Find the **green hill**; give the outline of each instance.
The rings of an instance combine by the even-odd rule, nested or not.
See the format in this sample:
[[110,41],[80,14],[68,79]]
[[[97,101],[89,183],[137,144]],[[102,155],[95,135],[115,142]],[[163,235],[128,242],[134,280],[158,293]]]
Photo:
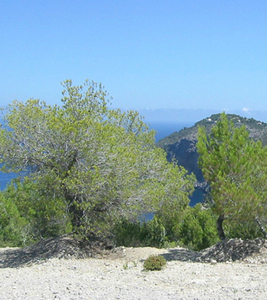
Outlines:
[[[204,126],[209,134],[213,125],[217,122],[220,117],[220,114],[214,114],[198,122],[194,126],[187,128],[185,128],[166,137],[160,140],[156,145],[166,150],[166,146],[172,144],[179,142],[182,139],[197,140],[198,126]],[[238,115],[232,114],[228,114],[227,116],[229,120],[232,120],[235,126],[239,127],[245,125],[246,129],[250,132],[250,137],[256,140],[262,140],[263,145],[267,145],[267,123],[255,120],[256,119],[242,117]]]

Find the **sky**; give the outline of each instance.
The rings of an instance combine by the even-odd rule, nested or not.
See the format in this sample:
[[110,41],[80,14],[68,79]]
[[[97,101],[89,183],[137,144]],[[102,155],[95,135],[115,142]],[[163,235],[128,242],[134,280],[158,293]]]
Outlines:
[[103,84],[113,98],[112,103],[114,108],[144,110],[171,109],[229,111],[227,110],[258,111],[267,111],[267,1],[229,0],[163,0],[120,0],[37,0],[0,0],[0,80],[1,84],[0,105],[4,106],[16,99],[22,101],[32,98],[44,100],[49,104],[60,104],[62,88],[60,83],[67,79],[72,79],[74,84],[80,85],[87,79]]

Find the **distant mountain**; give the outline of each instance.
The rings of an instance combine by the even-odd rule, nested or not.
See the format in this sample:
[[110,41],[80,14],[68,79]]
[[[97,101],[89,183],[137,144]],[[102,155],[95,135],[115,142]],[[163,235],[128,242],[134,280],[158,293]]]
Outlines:
[[[175,158],[178,162],[178,164],[184,167],[190,174],[193,173],[195,174],[198,182],[194,186],[204,194],[208,191],[209,187],[205,182],[202,172],[198,167],[198,159],[199,155],[196,147],[197,139],[198,127],[201,126],[205,127],[207,132],[210,133],[212,127],[220,119],[220,114],[214,114],[198,122],[193,126],[177,131],[166,137],[160,140],[157,144],[157,146],[162,148],[166,151],[167,155],[167,159],[170,161]],[[249,132],[251,138],[255,140],[261,140],[265,147],[267,144],[267,123],[261,122],[251,118],[242,117],[238,115],[234,114],[227,114],[227,118],[233,121],[234,125],[237,127],[244,125]]]
[[[173,144],[179,141],[184,138],[190,140],[197,140],[197,134],[199,126],[205,127],[209,134],[212,127],[220,118],[220,114],[214,114],[196,123],[191,127],[186,127],[181,130],[177,132],[177,131],[166,137],[160,140],[157,144],[160,147],[165,149],[166,145]],[[262,140],[263,145],[267,145],[267,123],[266,123],[250,118],[243,117],[235,114],[227,114],[227,118],[232,121],[236,127],[241,127],[243,124],[249,132],[251,137],[255,140]]]
[[233,114],[247,118],[253,118],[260,121],[267,122],[267,111],[262,110],[262,111],[249,110],[247,109],[233,110],[221,109],[223,110],[205,109],[162,109],[153,109],[147,108],[149,109],[133,109],[139,111],[140,115],[144,116],[146,123],[156,122],[167,123],[191,123],[192,125],[199,120],[205,119],[209,116],[223,112],[223,111],[228,114]]

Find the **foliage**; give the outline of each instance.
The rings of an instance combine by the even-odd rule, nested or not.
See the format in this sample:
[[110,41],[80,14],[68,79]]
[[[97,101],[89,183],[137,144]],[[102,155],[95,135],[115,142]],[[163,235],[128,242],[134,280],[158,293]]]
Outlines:
[[176,236],[180,243],[182,245],[186,246],[191,249],[198,251],[209,247],[219,241],[217,234],[216,221],[216,217],[210,209],[204,209],[201,204],[198,204],[194,207],[189,207],[182,213],[180,217],[180,221],[175,224],[172,230],[174,235]]
[[158,218],[160,219],[165,229],[165,244],[168,242],[176,242],[182,245],[190,248],[194,250],[200,250],[208,247],[214,244],[218,241],[217,235],[216,224],[216,217],[213,212],[209,209],[204,209],[201,204],[197,204],[196,206],[192,207],[188,206],[181,210],[174,210],[169,207],[165,207],[157,213]]
[[11,247],[16,246],[21,246],[25,244],[26,237],[26,233],[28,224],[27,220],[21,216],[17,207],[15,203],[13,203],[12,199],[8,199],[4,197],[4,195],[0,193],[0,244],[2,248],[7,246]]
[[144,262],[144,269],[147,271],[161,270],[166,264],[166,259],[162,256],[150,255]]
[[249,138],[249,133],[244,126],[238,127],[234,127],[233,122],[228,121],[227,117],[224,112],[215,126],[211,128],[211,133],[207,134],[204,128],[199,127],[198,140],[199,164],[202,169],[205,178],[211,186],[211,195],[214,202],[214,209],[219,218],[217,223],[218,225],[220,237],[225,238],[222,226],[222,222],[228,218],[228,226],[231,224],[255,224],[255,220],[263,221],[266,217],[266,198],[267,194],[266,183],[267,175],[266,171],[267,155],[266,148],[262,146],[260,141],[256,142]]
[[264,233],[259,226],[259,225],[255,220],[251,220],[246,222],[242,222],[242,224],[239,220],[235,220],[227,219],[224,222],[224,228],[225,234],[227,237],[240,238],[244,240],[249,240],[259,238],[259,237],[266,238],[265,234]]
[[144,222],[138,221],[132,222],[128,220],[121,220],[114,226],[113,233],[115,237],[115,241],[117,246],[135,247],[156,247],[161,248],[166,240],[165,229],[160,220],[156,216],[152,220]]
[[214,244],[219,240],[217,235],[216,222],[216,217],[211,209],[204,209],[201,204],[198,204],[194,207],[186,207],[183,211],[179,210],[174,213],[169,209],[165,211],[165,215],[156,214],[152,220],[144,222],[138,222],[122,221],[117,224],[113,233],[116,238],[116,246],[123,246],[134,247],[147,246],[156,247],[160,248],[169,246],[170,247],[174,247],[178,244],[189,248],[198,251],[208,247]]
[[27,176],[22,179],[18,178],[13,180],[2,193],[5,198],[16,206],[21,217],[27,220],[27,225],[24,231],[24,244],[28,244],[37,241],[41,238],[45,238],[57,236],[71,231],[71,227],[70,220],[66,212],[66,206],[63,198],[56,198],[56,193],[51,189],[44,189],[38,182],[34,182]]
[[[177,207],[188,205],[188,194],[192,191],[194,176],[187,176],[185,170],[166,161],[165,152],[154,145],[154,131],[150,131],[137,112],[132,111],[126,112],[110,109],[108,96],[102,85],[87,81],[83,86],[73,86],[71,81],[67,80],[63,84],[64,88],[62,102],[62,106],[50,106],[38,100],[31,99],[23,103],[15,100],[5,112],[3,125],[0,130],[0,163],[4,163],[3,172],[28,172],[29,182],[35,185],[33,192],[18,203],[25,216],[29,214],[36,220],[40,217],[42,221],[37,231],[42,235],[47,233],[43,231],[55,207],[55,215],[63,216],[66,211],[70,217],[72,229],[83,238],[93,235],[105,235],[109,234],[113,224],[119,219],[134,219],[145,211],[156,211],[167,203],[171,203]],[[35,202],[33,212],[27,211],[26,203]],[[60,229],[50,227],[50,234],[56,233]]]

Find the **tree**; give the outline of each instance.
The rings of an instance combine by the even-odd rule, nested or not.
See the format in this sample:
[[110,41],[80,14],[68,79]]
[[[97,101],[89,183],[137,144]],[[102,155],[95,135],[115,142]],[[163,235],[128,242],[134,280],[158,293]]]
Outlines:
[[146,211],[155,211],[166,203],[173,203],[174,207],[180,207],[188,204],[188,194],[192,192],[194,177],[187,175],[185,170],[175,165],[167,162],[165,151],[154,146],[154,131],[150,131],[137,112],[131,111],[123,112],[109,108],[108,96],[102,85],[87,81],[83,86],[73,86],[70,79],[63,83],[64,88],[62,102],[62,106],[50,106],[38,100],[31,99],[23,103],[15,100],[5,112],[3,125],[0,131],[0,163],[4,163],[2,170],[6,172],[14,171],[27,173],[30,178],[42,192],[49,191],[52,201],[62,200],[70,217],[73,230],[85,237],[92,235],[102,235],[108,232],[117,219],[122,218],[131,219]]
[[210,134],[206,133],[205,129],[200,127],[198,133],[198,141],[197,146],[199,154],[199,164],[203,172],[204,177],[209,183],[211,187],[211,195],[214,202],[214,210],[218,215],[217,226],[220,238],[225,240],[225,233],[223,229],[223,223],[227,218],[228,224],[240,223],[245,224],[257,223],[263,230],[262,223],[266,216],[266,200],[267,192],[266,183],[267,175],[266,171],[267,153],[260,141],[256,142],[249,138],[249,133],[244,126],[235,128],[233,123],[228,120],[226,114],[222,113],[220,119],[212,129]]

